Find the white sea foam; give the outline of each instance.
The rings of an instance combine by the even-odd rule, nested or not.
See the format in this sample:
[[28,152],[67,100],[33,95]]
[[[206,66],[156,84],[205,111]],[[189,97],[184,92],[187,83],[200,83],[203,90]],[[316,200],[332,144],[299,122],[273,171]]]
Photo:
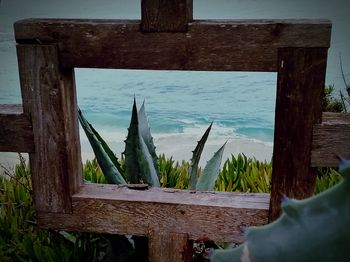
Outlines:
[[[272,156],[272,151],[273,147],[272,143],[268,143],[252,139],[249,139],[237,136],[233,137],[209,136],[202,154],[200,165],[204,165],[221,146],[227,141],[223,157],[223,161],[232,155],[230,154],[237,155],[243,153],[248,156],[253,157],[262,161],[270,161]],[[192,152],[196,146],[198,141],[201,137],[201,135],[180,134],[175,134],[169,135],[157,136],[155,139],[158,153],[163,153],[168,156],[172,156],[174,159],[179,161],[184,160],[189,160],[192,156]]]
[[[243,137],[236,134],[231,130],[213,125],[211,134],[209,136],[204,149],[200,163],[203,167],[205,164],[218,149],[227,141],[223,157],[224,161],[232,155],[230,154],[237,155],[243,153],[248,156],[253,157],[262,161],[271,161],[273,145],[271,142],[265,142],[254,139]],[[168,133],[154,134],[154,141],[156,148],[157,154],[165,154],[168,158],[173,157],[175,161],[190,160],[192,156],[192,152],[195,148],[198,142],[208,126],[198,126],[196,127],[186,129],[184,133]],[[124,141],[126,137],[126,133],[120,132],[101,131],[100,134],[110,146],[116,155],[119,156],[124,150],[125,145]],[[87,159],[92,159],[94,156],[86,136],[81,131],[82,158],[84,162]]]

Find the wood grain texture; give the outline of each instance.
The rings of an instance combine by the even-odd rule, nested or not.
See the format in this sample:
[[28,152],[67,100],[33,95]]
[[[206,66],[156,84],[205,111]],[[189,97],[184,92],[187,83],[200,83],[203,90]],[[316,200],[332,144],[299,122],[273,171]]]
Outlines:
[[322,109],[322,98],[324,90],[327,56],[327,48],[281,48],[279,51],[278,62],[279,68],[278,73],[276,103],[274,144],[273,155],[273,169],[271,187],[270,220],[276,219],[280,214],[280,206],[282,194],[298,199],[302,199],[308,197],[313,194],[315,183],[315,169],[310,167],[310,163],[312,144],[312,131],[314,124],[321,123]]
[[144,32],[180,32],[187,31],[187,24],[193,20],[193,0],[173,0],[169,1],[157,0],[141,0],[141,30]]
[[318,167],[337,167],[339,163],[338,155],[348,159],[350,159],[350,114],[332,113],[323,113],[322,119],[322,123],[314,125],[313,134],[313,139],[311,157],[311,166]]
[[0,105],[0,152],[34,152],[34,141],[32,127],[29,115],[23,113],[22,105]]
[[182,234],[167,232],[151,231],[148,235],[149,249],[149,261],[152,262],[156,261],[159,262],[188,262],[192,261],[192,249],[188,240],[188,234]]
[[36,210],[40,212],[71,212],[71,196],[80,186],[82,182],[82,174],[77,109],[73,70],[60,68],[56,45],[17,45],[17,49],[24,113],[31,116],[34,137],[35,151],[29,155],[32,174],[35,205]]
[[73,196],[73,214],[69,215],[63,214],[39,213],[38,222],[42,227],[59,229],[117,234],[148,235],[150,231],[188,234],[189,239],[195,240],[200,239],[210,239],[216,241],[224,241],[243,242],[241,228],[247,226],[262,225],[267,223],[269,204],[269,194],[228,193],[205,193],[165,189],[152,188],[144,191],[130,189],[113,185],[105,185],[87,184],[82,187],[80,192]]
[[57,43],[59,48],[59,58],[62,66],[70,68],[77,67],[87,67],[127,69],[182,70],[211,70],[244,71],[277,71],[277,51],[279,47],[330,47],[331,23],[327,20],[222,20],[196,21],[189,23],[187,32],[151,33],[144,33],[140,31],[140,20],[59,20],[51,19],[41,20],[31,19],[15,22],[15,34],[17,43]]

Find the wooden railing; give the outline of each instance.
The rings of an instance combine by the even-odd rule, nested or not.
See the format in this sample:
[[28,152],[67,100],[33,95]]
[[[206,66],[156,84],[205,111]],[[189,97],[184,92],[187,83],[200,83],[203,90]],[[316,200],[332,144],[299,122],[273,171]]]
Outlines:
[[[41,227],[48,228],[148,236],[150,261],[190,261],[191,255],[189,240],[212,239],[210,240],[242,242],[241,226],[264,225],[279,216],[281,193],[298,199],[312,195],[315,182],[315,166],[337,166],[336,153],[350,158],[350,115],[322,113],[321,103],[325,82],[327,55],[331,33],[331,23],[326,20],[216,20],[192,21],[192,0],[176,0],[168,1],[142,0],[142,20],[85,20],[33,19],[18,21],[15,25],[15,31],[23,105],[0,105],[0,151],[29,152],[35,203],[38,222]],[[209,70],[278,72],[271,195],[265,194],[198,192],[153,188],[141,191],[136,191],[124,186],[88,184],[83,184],[74,75],[74,67],[84,67],[165,70]]]

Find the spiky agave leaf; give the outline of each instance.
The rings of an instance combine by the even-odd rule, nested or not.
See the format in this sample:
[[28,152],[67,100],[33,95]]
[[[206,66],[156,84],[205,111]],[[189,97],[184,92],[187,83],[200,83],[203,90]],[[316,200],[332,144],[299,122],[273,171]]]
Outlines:
[[[113,184],[124,184],[126,183],[123,177],[121,176],[122,170],[119,163],[117,158],[107,144],[93,127],[84,117],[81,111],[78,109],[78,113],[79,120],[88,138],[90,143],[93,148],[96,158],[108,183]],[[134,250],[132,244],[127,237],[115,235],[108,236],[109,242],[109,246],[107,256],[110,261],[127,261]],[[112,167],[111,162],[114,166],[120,173],[120,175],[112,175],[117,171]]]
[[120,173],[121,174],[125,173],[124,172],[118,160],[118,159],[110,148],[104,140],[94,128],[89,122],[88,124],[92,131],[98,140],[99,141],[100,141],[103,148],[113,163]]
[[91,124],[85,119],[81,111],[78,109],[78,116],[79,120],[92,147],[97,160],[106,179],[110,184],[124,184],[126,183],[123,177],[105,150],[101,142],[91,128]]
[[197,179],[198,181],[198,167],[201,155],[208,137],[213,123],[212,122],[206,130],[201,139],[199,140],[195,149],[192,156],[191,161],[189,173],[190,177],[190,189],[192,190],[196,189]]
[[127,138],[125,142],[126,144],[124,153],[125,155],[125,174],[127,178],[130,183],[137,183],[144,182],[150,185],[155,187],[159,187],[160,185],[157,173],[153,164],[153,160],[143,139],[140,134],[137,107],[135,98],[134,100],[131,119]]
[[125,176],[129,183],[139,183],[140,177],[140,169],[139,165],[138,156],[139,155],[138,151],[141,151],[139,139],[138,120],[136,104],[135,98],[134,101],[132,112],[131,120],[129,125],[127,138],[125,142],[126,144],[124,153],[125,157]]
[[153,142],[153,138],[150,131],[150,128],[146,113],[145,106],[145,101],[143,101],[142,105],[138,113],[138,117],[139,129],[141,136],[143,139],[148,149],[148,150],[152,157],[153,163],[154,166],[158,176],[159,178],[159,172],[158,157],[156,153],[156,148]]
[[213,189],[215,182],[218,176],[220,171],[220,167],[224,150],[225,147],[227,142],[225,142],[223,146],[216,152],[215,152],[213,157],[209,160],[205,167],[203,171],[203,173],[199,178],[196,184],[196,190],[202,190],[204,191]]
[[263,226],[248,229],[245,243],[238,248],[224,251],[215,251],[211,257],[211,261],[215,262],[242,261],[260,262],[261,261],[283,261],[287,262],[298,261],[304,262],[315,261],[349,261],[350,255],[349,245],[350,241],[350,161],[346,161],[342,160],[339,168],[340,172],[344,179],[333,187],[319,194],[303,200],[295,200],[285,197],[282,202],[282,207],[283,213],[277,220],[270,224]]
[[141,157],[140,155],[139,160],[141,164],[141,174],[143,179],[150,185],[154,187],[160,187],[160,184],[158,174],[156,169],[154,165],[153,159],[148,149],[146,144],[142,138],[143,137],[140,137],[141,153]]

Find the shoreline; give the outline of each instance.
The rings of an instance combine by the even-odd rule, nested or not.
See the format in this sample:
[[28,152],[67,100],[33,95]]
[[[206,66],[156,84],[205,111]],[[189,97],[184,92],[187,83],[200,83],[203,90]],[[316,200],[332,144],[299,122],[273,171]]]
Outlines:
[[[273,147],[273,143],[264,142],[253,139],[241,137],[236,137],[227,139],[223,137],[209,137],[205,145],[199,165],[203,168],[206,163],[221,146],[227,141],[223,155],[222,164],[232,155],[236,156],[240,153],[244,153],[248,157],[254,157],[260,161],[271,161],[272,157]],[[154,143],[156,147],[156,151],[158,155],[163,154],[168,158],[172,157],[173,160],[181,162],[183,160],[190,161],[192,156],[192,152],[195,148],[200,137],[194,135],[182,134],[167,134],[165,135],[154,135]],[[94,155],[86,137],[81,138],[82,157],[83,163],[88,159],[93,159]],[[125,144],[124,142],[107,141],[106,141],[118,158],[124,150]]]
[[[263,142],[258,140],[236,136],[228,138],[219,136],[215,137],[209,137],[205,145],[199,165],[203,168],[206,163],[221,146],[227,141],[222,160],[222,165],[232,154],[236,157],[239,153],[243,153],[248,157],[253,157],[260,161],[272,161],[273,144],[268,142]],[[158,155],[163,154],[168,158],[172,157],[173,160],[181,162],[183,160],[190,161],[192,156],[192,152],[195,148],[200,137],[193,134],[159,134],[154,136],[154,141]],[[0,174],[3,174],[4,171],[1,165],[10,170],[14,169],[14,164],[19,163],[19,158],[17,153],[6,153],[0,152]],[[91,160],[95,157],[85,134],[81,133],[80,136],[82,162],[85,163],[87,159]],[[124,150],[125,145],[124,140],[117,136],[117,140],[112,140],[106,139],[106,141],[118,158]],[[28,154],[23,153],[24,158],[28,161]]]

